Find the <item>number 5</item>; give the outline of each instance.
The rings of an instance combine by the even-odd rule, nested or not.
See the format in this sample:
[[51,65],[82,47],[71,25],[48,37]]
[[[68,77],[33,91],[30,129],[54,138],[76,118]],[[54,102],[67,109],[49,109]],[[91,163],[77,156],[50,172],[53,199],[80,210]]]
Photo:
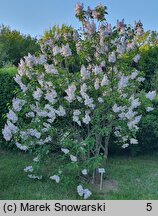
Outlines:
[[147,211],[151,211],[152,209],[152,203],[147,203],[146,209]]

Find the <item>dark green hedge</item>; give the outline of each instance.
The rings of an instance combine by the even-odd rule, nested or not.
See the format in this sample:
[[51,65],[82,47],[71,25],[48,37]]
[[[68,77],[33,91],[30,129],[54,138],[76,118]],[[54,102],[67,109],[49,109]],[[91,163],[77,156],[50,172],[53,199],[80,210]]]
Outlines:
[[15,89],[19,88],[18,87],[16,83],[13,78],[15,75],[17,71],[17,68],[15,67],[9,67],[7,68],[1,68],[0,71],[0,140],[2,140],[2,128],[4,127],[5,121],[5,115],[8,111],[8,105],[11,103],[12,99],[15,95]]

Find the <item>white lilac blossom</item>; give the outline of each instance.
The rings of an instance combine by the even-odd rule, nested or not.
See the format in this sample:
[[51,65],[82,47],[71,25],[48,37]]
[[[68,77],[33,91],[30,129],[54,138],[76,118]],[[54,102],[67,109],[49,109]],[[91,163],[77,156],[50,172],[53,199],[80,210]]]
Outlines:
[[81,120],[80,122],[79,117],[74,115],[73,118],[74,123],[75,121],[80,127],[81,125]]
[[140,59],[140,55],[138,53],[133,59],[134,62],[137,63],[138,63],[138,62]]
[[29,128],[31,129],[27,129],[26,132],[28,135],[36,137],[38,140],[41,136],[41,133],[39,132],[35,129]]
[[81,70],[80,73],[81,71],[81,76],[83,80],[85,80],[90,77],[90,75],[89,71],[87,71],[84,65],[81,66]]
[[82,197],[84,194],[84,190],[82,186],[83,185],[78,185],[77,188],[77,193],[80,194],[78,195]]
[[105,26],[105,32],[106,36],[109,36],[110,35],[112,31],[112,27],[111,24],[107,23]]
[[121,112],[123,113],[119,113],[118,116],[121,120],[125,120],[126,119],[126,115],[125,112]]
[[18,129],[17,126],[14,125],[11,121],[7,120],[7,124],[12,134],[15,134],[16,133]]
[[54,176],[50,176],[51,181],[52,180],[55,180],[57,184],[58,183],[60,182],[60,177],[57,175],[52,175]]
[[108,84],[109,81],[107,75],[105,74],[101,82],[101,86],[109,85]]
[[82,3],[77,3],[75,6],[75,10],[76,14],[80,14],[82,12],[83,8],[83,3],[81,4]]
[[33,167],[32,166],[28,166],[24,168],[24,171],[27,172],[33,172]]
[[69,86],[68,87],[65,91],[67,94],[68,95],[64,98],[68,101],[71,102],[75,99],[75,94],[74,94],[76,90],[76,86],[73,84],[72,84]]
[[12,138],[12,133],[8,125],[5,124],[4,129],[2,131],[3,136],[6,141],[10,141]]
[[80,93],[82,97],[83,98],[84,98],[88,95],[86,93],[87,89],[87,85],[85,83],[81,85],[80,89]]
[[53,55],[56,56],[58,54],[60,54],[61,50],[57,45],[53,47]]
[[26,101],[18,98],[13,98],[12,102],[13,108],[14,111],[17,112],[21,111],[22,107],[26,104]]
[[146,94],[146,98],[147,98],[151,100],[153,100],[156,96],[156,91],[150,91]]
[[27,91],[27,87],[22,83],[21,77],[17,74],[16,75],[14,78],[15,82],[19,85],[22,91],[25,92]]
[[120,131],[116,131],[118,130],[114,131],[114,135],[117,137],[121,137],[121,135]]
[[87,175],[88,173],[87,169],[83,169],[82,172],[83,175]]
[[72,112],[74,113],[72,114],[77,116],[81,114],[81,111],[79,110],[75,110]]
[[88,36],[89,36],[93,35],[96,31],[96,25],[92,19],[92,21],[91,23],[88,19],[87,22],[85,24],[85,28],[87,32]]
[[122,75],[118,83],[118,88],[119,90],[124,88],[127,87],[129,79],[129,77],[127,76]]
[[89,124],[89,123],[91,120],[90,116],[88,115],[90,114],[85,114],[85,117],[82,118],[83,123],[88,124]]
[[38,176],[30,174],[28,175],[27,176],[32,179],[36,179],[41,180],[42,178],[42,176]]
[[72,55],[72,53],[68,43],[64,46],[63,44],[62,46],[61,53],[64,57],[68,57]]
[[48,91],[45,95],[45,99],[49,101],[50,103],[55,104],[56,102],[57,92],[54,90],[50,90],[52,91]]
[[76,49],[77,53],[81,52],[82,48],[80,41],[79,40],[76,44]]
[[84,199],[88,199],[92,194],[92,192],[88,189],[84,189]]
[[102,67],[97,65],[96,65],[94,69],[95,76],[96,75],[102,73]]
[[48,142],[52,141],[52,137],[50,135],[48,136],[44,139],[44,143],[48,143]]
[[78,195],[82,197],[82,195],[84,199],[88,199],[92,194],[92,192],[88,189],[84,189],[82,185],[78,185],[77,188],[77,193],[80,194]]
[[110,63],[115,63],[116,61],[116,56],[114,51],[109,55],[108,60]]
[[131,144],[138,144],[138,140],[137,140],[133,138],[131,138],[130,141]]
[[123,142],[126,142],[128,139],[128,135],[122,137]]
[[45,122],[44,121],[43,126],[49,129],[50,127],[51,129],[51,125]]
[[77,30],[74,30],[73,35],[73,39],[75,42],[78,41],[79,37],[79,34]]
[[82,102],[82,98],[79,96],[77,96],[76,99],[80,102]]
[[143,77],[139,77],[136,79],[140,82],[142,82],[146,79]]
[[98,102],[100,103],[104,103],[104,99],[102,97],[98,97]]
[[125,114],[125,117],[129,120],[133,119],[135,116],[136,115],[139,113],[135,112],[130,108]]
[[70,157],[71,161],[76,162],[77,162],[77,157],[73,155],[70,155]]
[[112,108],[113,112],[116,113],[120,112],[121,111],[121,107],[120,107],[116,104],[114,104]]
[[33,161],[35,162],[39,162],[39,157],[38,156],[34,158]]
[[52,137],[50,136],[48,136],[44,139],[39,139],[41,140],[37,141],[37,144],[42,145],[43,145],[50,142],[51,140],[52,142]]
[[68,154],[69,152],[69,150],[65,148],[61,148],[61,151],[65,153],[63,154]]
[[132,72],[130,76],[131,79],[135,79],[138,75],[139,72],[137,70],[133,72]]
[[13,122],[14,123],[16,123],[18,120],[18,118],[13,110],[9,110],[9,113],[7,113],[7,118]]
[[84,102],[85,106],[87,106],[92,109],[94,109],[95,106],[93,102],[95,101],[87,95],[86,96]]
[[129,145],[130,144],[126,143],[122,145],[123,150],[124,149],[128,147]]
[[62,108],[64,107],[60,105],[57,111],[56,109],[55,112],[58,116],[65,116],[66,114],[66,112],[64,108]]
[[28,55],[29,56],[24,56],[26,66],[30,68],[33,68],[31,67],[37,63],[37,59],[33,54],[32,56],[29,52]]
[[37,88],[36,91],[33,92],[33,98],[37,100],[38,102],[40,100],[43,94],[43,91],[39,88]]
[[137,125],[141,119],[142,115],[138,115],[140,116],[135,116],[134,119],[130,120],[127,124],[127,125],[130,130],[134,128],[137,130],[138,130],[138,126]]
[[123,54],[125,51],[125,46],[121,45],[123,44],[119,44],[118,43],[116,52],[120,54]]
[[46,60],[46,56],[41,54],[36,60],[36,64],[41,64],[42,66],[45,62],[46,64],[47,58]]
[[35,117],[35,113],[33,112],[28,112],[27,114],[26,112],[26,117],[29,117],[34,118]]
[[95,89],[98,90],[100,87],[100,81],[97,77],[94,84]]
[[153,111],[155,109],[151,107],[147,107],[146,110],[148,112]]
[[82,113],[78,110],[74,110],[73,113],[73,121],[76,122],[80,127],[81,125],[81,121],[79,119],[79,115]]
[[20,138],[24,140],[24,141],[28,139],[29,135],[28,136],[27,131],[20,131]]
[[139,98],[135,98],[137,99],[133,99],[131,102],[131,107],[132,109],[136,108],[141,105],[141,101],[140,103]]
[[120,97],[125,98],[127,98],[128,95],[125,93],[124,93],[120,95]]
[[135,46],[135,42],[133,40],[132,42],[127,44],[127,51],[133,50]]
[[116,27],[119,32],[121,29],[125,27],[124,20],[123,18],[122,21],[117,20]]
[[46,120],[50,123],[53,123],[56,118],[55,112],[49,112],[48,115],[49,119]]
[[52,90],[53,85],[51,81],[45,81],[44,84],[44,89],[50,91],[48,90]]
[[40,110],[36,112],[37,114],[37,116],[42,117],[47,117],[48,116],[48,112],[44,110],[42,110],[44,111]]
[[26,146],[21,145],[20,143],[16,142],[16,144],[17,148],[18,148],[23,151],[27,151],[28,149],[28,147]]
[[49,74],[49,73],[52,74],[58,74],[58,70],[55,68],[53,64],[49,65],[50,64],[45,64],[44,67],[45,67],[45,71]]

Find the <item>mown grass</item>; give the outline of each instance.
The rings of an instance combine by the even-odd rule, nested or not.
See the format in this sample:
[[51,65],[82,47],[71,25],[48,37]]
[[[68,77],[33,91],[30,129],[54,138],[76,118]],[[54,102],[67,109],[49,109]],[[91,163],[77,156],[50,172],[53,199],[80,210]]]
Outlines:
[[[12,152],[8,151],[0,150],[0,200],[5,199],[7,200],[12,199],[16,200],[17,199],[25,200],[34,199],[42,199],[46,200],[61,199],[78,199],[76,192],[75,182],[73,183],[67,183],[66,185],[62,183],[58,184],[55,183],[46,178],[40,181],[32,180],[26,177],[26,173],[22,172],[24,167],[30,164],[31,159],[30,155],[19,152]],[[143,156],[135,158],[125,157],[114,157],[109,159],[107,164],[106,171],[106,179],[113,180],[117,182],[118,186],[118,190],[105,192],[104,191],[98,192],[92,188],[94,194],[91,199],[125,200],[134,199],[158,199],[158,159],[156,155],[154,156]],[[53,157],[48,168],[48,172],[53,169],[55,162]]]

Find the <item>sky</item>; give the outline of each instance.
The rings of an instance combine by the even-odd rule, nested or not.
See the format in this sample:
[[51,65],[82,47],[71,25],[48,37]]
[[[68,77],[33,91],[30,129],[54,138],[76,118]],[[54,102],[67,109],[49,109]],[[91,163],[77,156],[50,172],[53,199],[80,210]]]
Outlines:
[[[19,31],[24,34],[29,34],[36,37],[42,36],[44,31],[50,28],[54,25],[59,25],[63,24],[71,25],[76,28],[80,27],[78,20],[75,18],[74,7],[78,0],[0,0],[0,24],[9,25],[11,29],[15,29]],[[115,25],[117,19],[125,18],[125,23],[129,24],[133,24],[135,20],[139,20],[140,19],[143,23],[145,30],[154,30],[158,31],[158,0],[80,0],[80,2],[83,2],[86,8],[88,5],[92,8],[101,3],[108,7],[108,12],[107,21],[113,25]]]

